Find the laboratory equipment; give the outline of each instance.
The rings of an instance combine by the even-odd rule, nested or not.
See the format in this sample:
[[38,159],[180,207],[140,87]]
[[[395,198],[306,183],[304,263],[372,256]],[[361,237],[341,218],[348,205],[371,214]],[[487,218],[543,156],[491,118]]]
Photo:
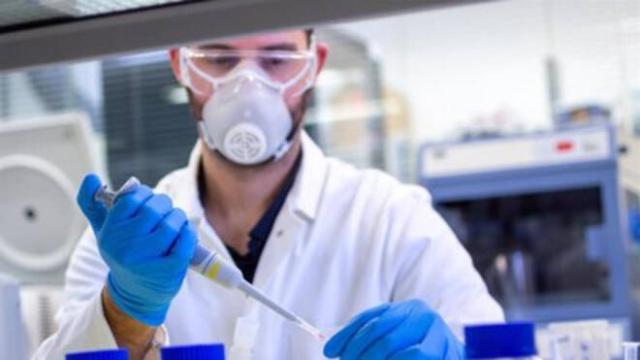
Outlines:
[[70,353],[66,355],[65,360],[129,360],[129,354],[128,350],[124,349],[113,349],[111,350],[102,350]]
[[[306,331],[320,341],[324,341],[324,336],[317,329],[300,317],[282,307],[273,301],[244,279],[242,273],[234,266],[230,264],[217,253],[206,248],[198,244],[191,262],[191,268],[195,271],[223,286],[234,289],[239,289],[248,296],[259,302]],[[108,208],[112,207],[118,196],[134,190],[141,184],[134,176],[123,184],[119,190],[115,192],[104,186],[97,191],[95,195],[95,199],[101,202]]]
[[89,143],[88,119],[81,113],[71,113],[32,119],[14,119],[0,125],[0,203],[2,207],[0,219],[0,271],[15,276],[22,284],[53,284],[62,285],[67,262],[77,240],[86,226],[86,222],[75,204],[75,191],[85,173],[95,170],[94,161]]
[[57,330],[57,322],[55,316],[62,303],[64,295],[62,286],[45,284],[46,285],[35,285],[23,286],[20,291],[21,304],[23,309],[22,315],[25,325],[29,341],[29,354],[33,354],[40,344]]
[[201,344],[199,345],[189,345],[165,347],[161,348],[161,360],[225,360],[225,350],[223,344]]
[[621,148],[620,161],[620,173],[621,183],[624,190],[626,205],[629,211],[640,211],[640,134],[630,133],[621,129],[619,136]]
[[77,240],[86,226],[85,220],[75,205],[75,191],[85,173],[96,170],[96,162],[90,145],[90,135],[87,116],[81,113],[68,113],[37,118],[23,119],[11,119],[0,124],[0,213],[0,272],[14,276],[21,284],[20,294],[24,310],[23,314],[29,337],[29,347],[31,351],[57,329],[54,317],[60,301],[66,265]]
[[13,278],[7,275],[0,273],[0,359],[16,359],[18,360],[27,358],[27,337],[21,315],[21,307],[18,282]]
[[503,306],[509,320],[527,319],[542,323],[602,318],[623,329],[625,337],[629,336],[631,325],[630,285],[624,237],[618,174],[618,148],[613,129],[606,125],[566,129],[550,132],[477,141],[428,144],[421,149],[420,182],[431,192],[434,204],[447,221],[472,257],[476,267],[484,279],[491,293]]
[[610,358],[612,354],[618,354],[620,349],[611,349],[610,344],[618,344],[622,339],[612,339],[608,321],[603,320],[593,320],[589,321],[563,322],[549,324],[545,330],[545,336],[541,337],[541,341],[548,341],[549,351],[550,357],[555,360],[570,359],[597,360]]
[[465,327],[464,332],[466,346],[465,351],[467,359],[501,359],[505,360],[512,359],[533,360],[540,359],[537,355],[534,324],[529,322],[520,322],[518,323],[496,324],[482,324],[469,326]]
[[559,111],[554,118],[555,126],[560,127],[577,126],[598,123],[607,123],[612,121],[611,116],[611,109],[603,104],[595,103],[587,103],[565,108]]
[[626,360],[638,360],[639,356],[640,342],[624,342],[622,346],[623,348],[623,359]]

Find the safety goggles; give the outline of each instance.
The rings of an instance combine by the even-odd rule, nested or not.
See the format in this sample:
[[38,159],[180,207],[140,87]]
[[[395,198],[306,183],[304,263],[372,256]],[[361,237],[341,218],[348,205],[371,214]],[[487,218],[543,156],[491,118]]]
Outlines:
[[267,82],[283,91],[293,87],[309,88],[309,79],[313,78],[316,60],[315,53],[315,47],[312,41],[311,49],[294,51],[284,50],[223,49],[207,49],[195,47],[184,47],[180,49],[181,63],[183,82],[194,91],[201,94],[208,94],[218,85],[235,77],[244,71],[248,71],[261,77]]

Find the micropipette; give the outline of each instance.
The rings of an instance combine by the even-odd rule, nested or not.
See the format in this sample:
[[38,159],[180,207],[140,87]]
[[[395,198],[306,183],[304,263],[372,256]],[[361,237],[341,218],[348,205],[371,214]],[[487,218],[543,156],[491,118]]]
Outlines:
[[[273,301],[244,279],[242,274],[239,269],[232,265],[224,259],[217,253],[206,248],[200,244],[197,244],[195,252],[190,263],[190,267],[195,271],[225,287],[238,289],[242,291],[248,296],[261,303],[321,341],[325,340],[324,335],[316,328],[297,315],[285,309]],[[122,186],[119,190],[115,191],[111,190],[105,185],[100,188],[94,196],[95,199],[105,205],[108,209],[112,207],[118,196],[135,190],[140,184],[139,180],[134,177],[130,177]]]

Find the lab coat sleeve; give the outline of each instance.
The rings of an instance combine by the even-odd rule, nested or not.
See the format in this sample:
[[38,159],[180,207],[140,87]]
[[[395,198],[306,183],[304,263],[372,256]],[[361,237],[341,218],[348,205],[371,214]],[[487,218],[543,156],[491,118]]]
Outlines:
[[392,296],[394,301],[418,298],[423,300],[442,316],[454,333],[462,340],[463,326],[474,323],[504,322],[504,316],[501,308],[488,292],[482,279],[474,267],[471,258],[447,224],[431,205],[428,193],[422,189],[414,189],[410,200],[403,200],[401,205],[405,220],[398,231],[399,235],[390,246],[387,259],[394,275],[392,281]]
[[62,306],[57,315],[58,330],[38,348],[32,359],[63,360],[66,353],[89,350],[116,348],[117,346],[114,338],[104,316],[100,294],[105,282],[108,271],[108,267],[103,261],[98,251],[95,238],[92,231],[88,229],[83,235],[72,256],[66,274],[64,301]]

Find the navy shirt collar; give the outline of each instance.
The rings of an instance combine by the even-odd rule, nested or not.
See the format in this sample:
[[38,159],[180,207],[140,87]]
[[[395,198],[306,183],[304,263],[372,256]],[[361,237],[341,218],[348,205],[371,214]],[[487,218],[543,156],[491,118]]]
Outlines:
[[[280,211],[283,207],[289,193],[292,188],[301,164],[303,153],[301,151],[296,160],[292,169],[286,178],[284,183],[271,204],[250,232],[249,234],[250,240],[248,246],[250,251],[245,255],[241,255],[229,246],[225,245],[235,263],[242,272],[244,277],[247,281],[252,282],[256,271],[258,262]],[[201,196],[206,193],[203,171],[199,170],[198,183]]]
[[302,153],[301,151],[296,160],[292,169],[271,205],[268,208],[257,223],[250,232],[249,252],[252,253],[256,251],[260,244],[264,245],[266,242],[271,232],[277,217],[284,204],[289,193],[294,183],[295,178],[299,169],[302,157]]

